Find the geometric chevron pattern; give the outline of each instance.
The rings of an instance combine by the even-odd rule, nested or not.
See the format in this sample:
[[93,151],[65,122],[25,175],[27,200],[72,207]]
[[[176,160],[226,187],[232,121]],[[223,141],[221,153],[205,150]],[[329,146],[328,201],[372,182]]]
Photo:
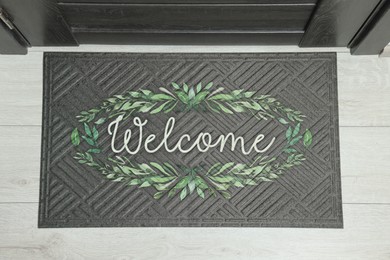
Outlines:
[[[343,227],[341,195],[336,65],[336,53],[225,54],[207,53],[184,54],[82,53],[44,53],[44,97],[42,140],[42,156],[39,219],[39,227],[160,226],[239,227],[306,227],[339,228]],[[73,158],[75,151],[70,139],[70,133],[78,123],[75,117],[82,111],[98,106],[104,99],[130,90],[145,89],[155,90],[172,82],[185,83],[192,86],[200,82],[213,82],[215,86],[223,86],[226,90],[243,89],[261,94],[270,94],[286,106],[300,111],[307,116],[305,123],[314,135],[310,150],[299,146],[307,159],[303,164],[292,169],[273,182],[264,182],[259,185],[232,189],[232,198],[226,199],[222,196],[207,196],[203,199],[198,196],[190,196],[181,202],[178,196],[171,198],[163,197],[159,200],[153,199],[154,189],[132,187],[108,180],[87,166],[77,163]],[[186,133],[210,132],[216,134],[231,132],[250,141],[259,133],[271,133],[276,139],[270,154],[279,154],[283,148],[285,127],[275,120],[260,121],[247,114],[224,115],[213,113],[204,114],[191,111],[183,113],[175,113],[177,138]],[[153,155],[141,151],[131,159],[141,162],[155,161],[159,162],[170,161],[191,167],[202,164],[208,166],[218,162],[251,163],[256,154],[245,155],[227,150],[222,154],[217,151],[207,153],[191,152],[187,154],[171,154],[161,150]],[[157,116],[143,114],[149,122],[146,130],[155,133],[160,132],[169,116],[164,114]],[[102,151],[109,151],[110,141],[108,134],[102,141]]]

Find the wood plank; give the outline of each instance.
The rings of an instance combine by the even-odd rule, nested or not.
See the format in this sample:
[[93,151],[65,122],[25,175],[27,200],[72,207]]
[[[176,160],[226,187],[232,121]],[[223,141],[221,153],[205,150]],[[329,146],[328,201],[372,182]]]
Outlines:
[[1,56],[0,69],[0,76],[1,80],[0,91],[0,125],[39,125],[41,120],[42,100],[42,58],[42,53],[35,53],[24,56]]
[[[390,59],[379,59],[373,56],[352,56],[348,53],[338,53],[338,80],[339,96],[340,126],[390,126],[390,84]],[[0,64],[0,75],[2,79],[0,101],[0,125],[41,125],[42,93],[42,48],[38,52],[34,52],[22,57],[14,56],[2,56]],[[268,52],[283,51],[298,51],[298,49],[290,47],[255,47],[246,46],[240,47],[184,46],[122,46],[114,47],[110,46],[100,47],[87,46],[76,50],[85,51],[115,51],[138,52],[219,52],[255,52],[264,51]],[[71,51],[73,49],[69,48],[65,50]]]
[[[341,167],[343,203],[390,203],[390,176],[387,171],[390,167],[390,145],[389,128],[372,128],[349,127],[345,128],[341,128],[340,138],[341,154]],[[40,127],[18,126],[4,126],[0,128],[0,142],[2,145],[0,151],[0,171],[2,174],[2,180],[0,183],[0,202],[37,202],[39,195],[40,157],[41,131]]]
[[372,18],[363,29],[351,45],[351,53],[355,55],[365,55],[380,54],[384,48],[390,41],[390,32],[389,28],[390,20],[390,1],[382,0],[383,4],[376,9],[380,9],[372,15]]
[[338,81],[340,126],[390,126],[390,59],[382,59],[372,56],[351,56],[347,54],[340,54],[338,57]]
[[39,198],[40,158],[41,131],[40,127],[19,126],[5,127],[0,127],[0,141],[1,145],[0,154],[0,172],[3,174],[0,182],[0,202],[37,202]]
[[331,0],[320,0],[315,11],[310,20],[304,36],[299,45],[301,47],[308,47],[347,46],[353,38],[375,7],[381,0]]
[[37,218],[38,204],[0,204],[0,213],[2,217],[0,221],[0,255],[5,259],[108,259],[239,259],[334,259],[349,259],[380,260],[389,259],[390,251],[390,223],[388,219],[390,212],[390,205],[344,205],[344,217],[345,225],[344,230],[330,229],[254,228],[137,228],[105,228],[37,229]]
[[47,0],[36,0],[32,1],[18,0],[0,0],[0,6],[4,8],[9,15],[13,18],[13,22],[32,46],[77,46],[77,43],[73,37],[70,30],[58,9],[57,1]]
[[340,127],[340,151],[341,165],[342,187],[342,195],[343,203],[390,203],[390,177],[389,173],[390,162],[389,158],[390,154],[390,128],[386,127]]

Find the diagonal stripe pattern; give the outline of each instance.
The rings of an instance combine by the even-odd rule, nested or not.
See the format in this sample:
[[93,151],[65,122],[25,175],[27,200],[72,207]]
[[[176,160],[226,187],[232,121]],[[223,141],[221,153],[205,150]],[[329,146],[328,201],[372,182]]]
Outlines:
[[[200,226],[209,227],[226,226],[257,227],[261,226],[284,227],[323,227],[340,228],[343,224],[342,220],[338,126],[336,55],[332,53],[240,54],[160,54],[88,53],[46,53],[44,59],[44,97],[41,181],[39,227],[126,226]],[[92,169],[78,163],[73,158],[75,151],[70,139],[70,132],[79,124],[76,117],[80,112],[100,105],[105,98],[131,90],[144,89],[156,90],[160,87],[170,87],[171,82],[184,83],[193,86],[200,82],[204,83],[213,82],[215,86],[222,86],[228,91],[239,89],[254,91],[257,95],[270,94],[286,106],[300,111],[306,115],[305,127],[310,128],[314,135],[311,149],[305,149],[300,143],[296,148],[303,151],[307,160],[301,165],[290,170],[273,182],[265,182],[243,188],[231,188],[232,198],[226,199],[217,192],[216,197],[207,196],[203,199],[198,196],[190,196],[181,202],[178,196],[171,198],[164,196],[158,200],[153,198],[154,188],[139,188],[109,181]],[[175,135],[170,139],[174,143],[184,134],[196,135],[201,132],[209,132],[215,136],[231,132],[251,143],[259,133],[265,134],[267,138],[276,137],[275,143],[267,153],[279,156],[284,145],[285,126],[274,120],[261,121],[248,114],[224,114],[190,111],[186,112],[173,112],[168,115],[142,115],[149,123],[144,131],[157,134],[156,139],[161,139],[163,134],[161,130],[170,116],[176,117]],[[172,162],[190,167],[203,165],[207,168],[217,162],[252,163],[257,154],[244,155],[240,152],[227,150],[221,153],[216,149],[206,153],[192,151],[188,154],[172,153],[162,150],[151,155],[141,150],[139,154],[127,157],[138,162]],[[104,155],[110,155],[110,137],[105,132],[99,141]],[[134,130],[132,138],[137,139],[140,133]]]

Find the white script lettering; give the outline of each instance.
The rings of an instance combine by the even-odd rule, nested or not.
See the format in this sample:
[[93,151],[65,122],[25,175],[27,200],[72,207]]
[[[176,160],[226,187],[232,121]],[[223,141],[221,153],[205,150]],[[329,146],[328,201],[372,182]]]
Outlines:
[[[219,146],[219,151],[223,152],[228,141],[231,143],[230,150],[234,152],[239,143],[240,144],[242,153],[246,155],[250,154],[253,150],[257,153],[265,153],[273,144],[276,138],[274,136],[271,140],[264,148],[261,149],[257,146],[264,140],[265,136],[262,134],[257,135],[251,146],[246,151],[245,146],[245,139],[241,136],[236,137],[232,132],[225,135],[221,135],[214,140],[209,132],[203,132],[199,133],[196,138],[192,138],[189,134],[182,135],[178,140],[176,144],[169,144],[168,140],[174,130],[175,122],[175,118],[170,117],[167,122],[164,131],[164,136],[158,145],[153,150],[149,146],[156,138],[156,134],[149,134],[144,141],[144,126],[149,122],[145,119],[143,122],[138,116],[133,119],[133,124],[139,129],[139,135],[137,147],[133,150],[129,150],[129,145],[132,135],[132,129],[126,129],[123,136],[123,142],[122,147],[118,147],[116,143],[117,141],[119,125],[124,116],[120,116],[108,125],[108,131],[109,135],[112,136],[111,143],[111,148],[114,153],[120,153],[125,150],[128,153],[133,155],[139,152],[143,146],[146,152],[151,153],[155,153],[163,147],[171,154],[177,150],[183,153],[188,153],[196,148],[200,152],[205,153],[211,148]],[[188,143],[190,147],[186,148],[183,148],[183,143]],[[194,140],[192,144],[189,143],[193,140]]]

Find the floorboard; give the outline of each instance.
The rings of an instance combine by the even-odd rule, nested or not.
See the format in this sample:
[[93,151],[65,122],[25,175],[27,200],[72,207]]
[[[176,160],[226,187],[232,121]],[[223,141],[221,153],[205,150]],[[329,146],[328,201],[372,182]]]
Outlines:
[[305,259],[309,260],[330,259],[367,259],[384,260],[390,258],[390,222],[387,218],[390,214],[390,205],[362,205],[354,204],[344,205],[344,212],[345,226],[343,230],[337,229],[247,228],[111,228],[57,229],[36,229],[37,217],[37,203],[14,203],[12,204],[0,204],[0,213],[2,217],[0,221],[0,255],[5,259],[27,259],[31,260],[58,259],[185,259],[219,259],[223,260],[250,259]]

